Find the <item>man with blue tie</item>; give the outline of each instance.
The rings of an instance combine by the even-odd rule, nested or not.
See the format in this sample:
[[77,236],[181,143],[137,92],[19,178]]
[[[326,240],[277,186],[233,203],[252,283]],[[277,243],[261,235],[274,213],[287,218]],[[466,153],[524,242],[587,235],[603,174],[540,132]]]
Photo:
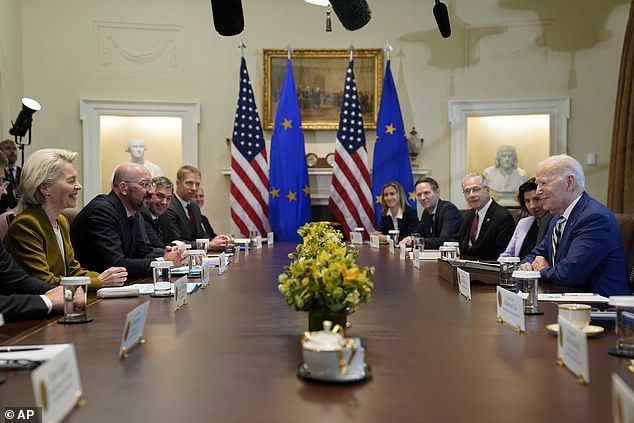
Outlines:
[[553,284],[575,287],[583,291],[597,293],[605,296],[620,295],[629,295],[625,257],[618,222],[612,212],[585,192],[585,177],[581,164],[570,156],[563,154],[546,158],[538,164],[536,175],[537,189],[536,193],[542,200],[543,207],[554,215],[544,238],[522,262],[521,269],[539,271],[544,280]]

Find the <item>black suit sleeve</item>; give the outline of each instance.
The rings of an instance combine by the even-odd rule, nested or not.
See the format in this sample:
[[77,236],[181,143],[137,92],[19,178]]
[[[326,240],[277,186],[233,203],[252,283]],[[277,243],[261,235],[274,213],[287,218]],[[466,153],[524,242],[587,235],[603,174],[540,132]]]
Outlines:
[[412,207],[407,204],[405,210],[403,213],[403,217],[399,224],[399,239],[401,240],[409,235],[414,232],[416,227],[418,224],[418,218],[416,210]]
[[42,299],[37,295],[16,295],[18,294],[8,296],[0,295],[0,312],[7,323],[16,321],[25,320],[41,319],[47,317],[48,313],[48,308]]
[[[462,215],[456,206],[449,202],[443,202],[442,210],[437,210],[435,218],[438,224],[434,226],[441,228],[433,237],[425,238],[425,247],[431,249],[438,249],[444,242],[449,241],[456,232],[458,232],[463,221]],[[421,222],[420,226],[422,232]]]

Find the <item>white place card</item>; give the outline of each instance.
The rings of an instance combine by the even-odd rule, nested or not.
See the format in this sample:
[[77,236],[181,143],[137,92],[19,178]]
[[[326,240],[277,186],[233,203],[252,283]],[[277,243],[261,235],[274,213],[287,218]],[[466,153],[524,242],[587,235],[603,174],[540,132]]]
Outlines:
[[[225,272],[227,265],[227,257],[224,252],[219,255],[219,267],[218,274],[222,274]],[[248,251],[249,251],[247,248],[245,255],[248,255]]]
[[184,305],[187,304],[187,277],[181,277],[174,282],[174,309],[175,311],[179,309]]
[[611,378],[612,380],[612,414],[614,423],[633,422],[634,420],[634,393],[618,374],[613,373]]
[[378,249],[380,246],[379,236],[374,234],[371,234],[370,237],[370,247],[373,248]]
[[471,293],[470,274],[462,269],[456,267],[457,274],[459,291],[460,295],[464,296],[467,300],[471,301],[472,298]]
[[127,314],[124,326],[120,348],[119,352],[120,358],[127,358],[129,351],[136,346],[145,342],[143,336],[144,330],[149,308],[149,301],[147,301],[135,308]]
[[388,240],[388,245],[389,253],[391,254],[395,254],[395,248],[393,240],[390,237]]
[[519,332],[526,332],[524,309],[524,300],[520,295],[505,289],[498,286],[497,289],[497,299],[496,303],[497,307],[497,318],[499,322],[505,322],[514,327]]
[[75,351],[73,344],[66,344],[60,352],[38,367],[31,374],[31,378],[36,406],[42,407],[42,422],[61,422],[73,407],[82,401],[82,391]]
[[419,269],[420,269],[420,251],[418,248],[414,248],[412,254],[412,259],[414,267],[414,268]]
[[273,246],[274,244],[274,232],[268,232],[267,235],[267,245],[269,246]]
[[558,331],[557,353],[558,361],[569,369],[573,374],[577,376],[579,383],[586,384],[590,382],[588,352],[587,337],[585,333],[562,316],[558,316],[559,332]]
[[362,233],[356,231],[352,231],[351,233],[350,231],[351,242],[352,244],[357,245],[362,245],[363,243]]
[[407,252],[405,247],[401,248],[399,248],[399,257],[402,262],[406,261]]
[[237,264],[240,262],[241,250],[237,245],[235,249],[234,248],[233,261],[236,265]]
[[257,249],[261,249],[263,245],[262,238],[259,234],[255,239],[255,248]]

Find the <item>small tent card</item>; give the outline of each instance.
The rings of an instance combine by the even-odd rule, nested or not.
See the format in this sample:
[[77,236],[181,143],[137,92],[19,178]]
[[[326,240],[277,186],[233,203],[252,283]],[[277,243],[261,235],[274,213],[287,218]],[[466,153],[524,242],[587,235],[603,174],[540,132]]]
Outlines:
[[634,393],[618,374],[613,373],[611,378],[612,380],[612,397],[613,421],[618,423],[625,422],[630,422],[634,421]]
[[414,267],[414,268],[419,269],[420,269],[420,251],[418,248],[414,248],[413,250],[412,259]]
[[380,243],[379,236],[375,234],[371,234],[370,237],[370,247],[373,248],[377,249],[380,247]]
[[174,282],[174,309],[175,311],[179,309],[184,305],[187,304],[187,277],[181,277]]
[[[218,274],[222,274],[225,272],[227,265],[227,256],[224,254],[226,253],[222,253],[218,256],[219,258],[219,269]],[[245,255],[247,255],[249,250],[247,248],[246,252],[247,251]]]
[[458,280],[459,291],[460,295],[464,296],[469,302],[472,298],[471,293],[470,274],[462,269],[456,268]]
[[263,245],[263,243],[262,236],[258,235],[255,239],[255,248],[257,249],[261,249]]
[[505,322],[514,327],[517,332],[526,332],[524,309],[524,301],[521,296],[498,286],[497,289],[497,299],[496,303],[497,307],[497,316],[498,322],[504,323]]
[[558,363],[562,364],[570,370],[573,374],[577,376],[579,383],[586,384],[590,382],[588,352],[587,337],[583,330],[578,328],[559,314],[558,319],[559,329],[558,334],[557,351]]
[[82,391],[75,351],[73,344],[51,345],[46,347],[60,347],[53,356],[30,373],[36,406],[42,409],[42,422],[62,422],[70,410],[82,403]]
[[143,336],[145,324],[147,318],[149,307],[149,301],[146,301],[128,313],[125,321],[119,354],[121,359],[127,358],[130,350],[136,346],[145,342]]
[[352,244],[357,245],[362,245],[363,243],[362,233],[357,231],[352,231],[351,233],[350,231],[351,242]]
[[268,232],[267,235],[267,245],[269,246],[273,246],[274,244],[274,232]]

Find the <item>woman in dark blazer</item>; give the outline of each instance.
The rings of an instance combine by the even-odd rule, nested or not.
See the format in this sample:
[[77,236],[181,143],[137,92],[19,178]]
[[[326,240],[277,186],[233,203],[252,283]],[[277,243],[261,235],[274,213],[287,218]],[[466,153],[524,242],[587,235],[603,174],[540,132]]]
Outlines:
[[400,183],[392,181],[387,183],[383,186],[381,198],[382,210],[381,229],[380,240],[386,242],[389,231],[395,229],[399,229],[399,241],[408,236],[413,232],[418,223],[417,211],[407,203],[405,194],[402,186]]

